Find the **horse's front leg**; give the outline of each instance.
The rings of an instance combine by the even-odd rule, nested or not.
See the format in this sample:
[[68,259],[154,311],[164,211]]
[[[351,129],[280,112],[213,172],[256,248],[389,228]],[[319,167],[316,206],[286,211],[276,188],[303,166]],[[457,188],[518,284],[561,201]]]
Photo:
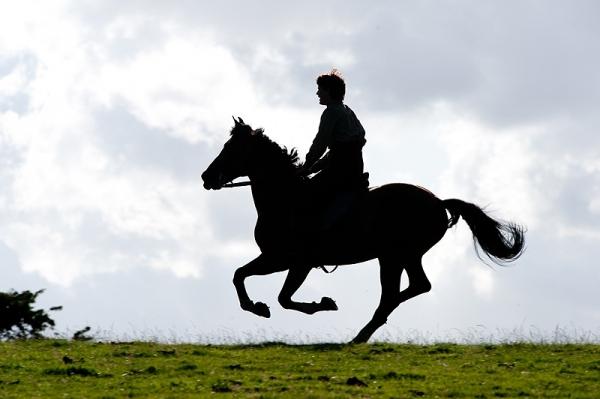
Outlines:
[[265,275],[286,270],[286,267],[278,267],[276,262],[271,258],[262,254],[244,266],[238,268],[234,274],[233,282],[236,289],[241,308],[245,310],[266,318],[270,317],[270,312],[269,308],[265,303],[259,302],[254,302],[250,299],[246,290],[244,282],[247,277],[254,275]]
[[304,282],[312,268],[309,266],[294,266],[288,270],[288,274],[278,298],[280,304],[285,308],[299,311],[304,313],[311,314],[321,311],[338,310],[336,303],[330,297],[323,297],[319,303],[315,302],[310,303],[298,302],[291,299],[294,294]]

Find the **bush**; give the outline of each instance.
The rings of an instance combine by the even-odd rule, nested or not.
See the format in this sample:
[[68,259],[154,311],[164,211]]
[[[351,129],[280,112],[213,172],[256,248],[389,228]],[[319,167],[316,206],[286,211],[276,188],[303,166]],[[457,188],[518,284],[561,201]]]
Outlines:
[[[0,292],[0,339],[15,339],[40,338],[42,333],[45,329],[54,327],[55,323],[44,310],[34,310],[33,305],[37,298],[45,290],[41,290],[34,292],[27,291],[19,292],[13,291],[6,293]],[[63,307],[51,307],[51,311],[61,310]]]

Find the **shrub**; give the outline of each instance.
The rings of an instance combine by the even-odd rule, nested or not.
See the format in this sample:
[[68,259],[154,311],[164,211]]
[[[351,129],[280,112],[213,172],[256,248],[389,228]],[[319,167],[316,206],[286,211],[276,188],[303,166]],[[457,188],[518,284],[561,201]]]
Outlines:
[[[34,310],[33,305],[37,298],[45,290],[40,290],[35,292],[25,291],[21,292],[11,291],[7,293],[0,292],[0,340],[13,339],[40,338],[42,333],[45,329],[54,327],[55,323],[44,310]],[[63,307],[51,307],[51,311],[61,310]]]

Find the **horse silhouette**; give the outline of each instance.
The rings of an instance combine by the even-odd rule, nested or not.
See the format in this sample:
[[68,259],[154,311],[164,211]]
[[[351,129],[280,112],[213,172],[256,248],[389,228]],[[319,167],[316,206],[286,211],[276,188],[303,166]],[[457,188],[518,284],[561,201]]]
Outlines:
[[[263,317],[270,317],[269,307],[265,303],[252,301],[246,291],[244,281],[248,276],[269,274],[288,270],[287,276],[277,300],[282,307],[310,314],[321,311],[337,310],[337,304],[330,298],[324,297],[318,302],[298,302],[291,299],[313,268],[328,265],[345,265],[364,262],[377,257],[380,266],[381,298],[372,318],[353,339],[354,343],[366,342],[378,328],[384,324],[391,312],[403,302],[431,290],[431,285],[423,269],[421,260],[424,254],[442,238],[447,230],[463,218],[472,231],[477,253],[481,258],[477,245],[494,262],[501,265],[517,259],[524,251],[524,229],[517,224],[501,222],[490,218],[479,206],[457,199],[441,200],[424,188],[407,184],[395,183],[369,189],[343,217],[330,230],[319,232],[302,223],[303,219],[314,223],[314,214],[303,206],[307,199],[303,196],[305,182],[298,172],[299,165],[297,153],[281,147],[266,136],[262,129],[253,129],[239,117],[235,124],[222,150],[202,175],[204,188],[216,190],[229,185],[237,177],[248,176],[257,213],[257,221],[254,234],[261,253],[257,258],[236,270],[233,280],[242,309]],[[400,291],[400,280],[403,270],[408,274],[409,286]]]

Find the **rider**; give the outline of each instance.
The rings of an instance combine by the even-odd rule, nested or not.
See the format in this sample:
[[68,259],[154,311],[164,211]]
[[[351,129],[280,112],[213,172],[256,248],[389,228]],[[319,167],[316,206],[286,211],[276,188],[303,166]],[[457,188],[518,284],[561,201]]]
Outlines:
[[[314,199],[330,202],[336,192],[350,194],[367,188],[368,184],[363,173],[364,168],[362,149],[366,142],[364,128],[350,107],[344,104],[345,88],[344,80],[338,71],[334,69],[330,73],[319,75],[316,81],[318,87],[317,94],[320,104],[326,106],[321,117],[318,132],[306,156],[306,160],[301,170],[302,174],[307,175],[317,173],[309,182],[309,192]],[[342,208],[347,207],[347,200],[345,204],[339,204]],[[337,213],[341,210],[338,206]]]

